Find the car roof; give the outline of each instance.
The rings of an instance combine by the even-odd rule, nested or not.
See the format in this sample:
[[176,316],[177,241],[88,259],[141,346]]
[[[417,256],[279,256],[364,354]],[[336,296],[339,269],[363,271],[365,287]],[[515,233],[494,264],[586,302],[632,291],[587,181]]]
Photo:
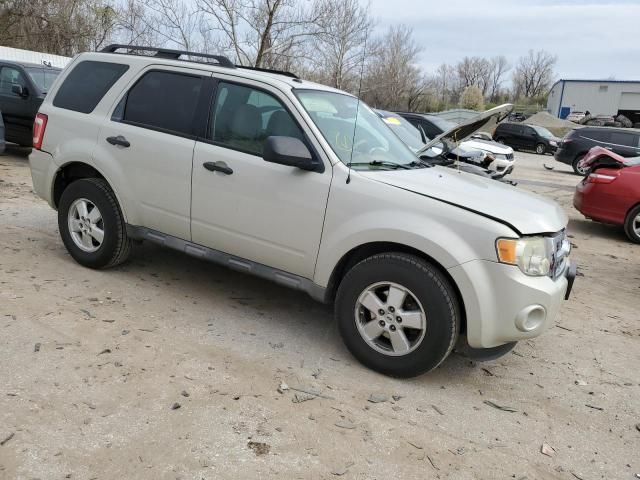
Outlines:
[[141,66],[150,65],[164,65],[185,68],[191,68],[241,77],[269,83],[276,86],[302,90],[307,89],[332,92],[349,95],[347,92],[306,80],[292,77],[284,73],[256,70],[240,67],[230,67],[212,63],[200,62],[181,59],[165,58],[158,56],[118,53],[96,52],[88,52],[79,55],[77,61],[90,60],[98,61],[108,59],[114,62],[124,62]]
[[579,130],[584,130],[607,131],[613,131],[627,133],[640,134],[640,129],[634,128],[609,127],[603,126],[593,126],[585,125]]
[[34,63],[9,60],[0,60],[0,64],[5,65],[9,65],[26,67],[31,68],[41,68],[58,71],[62,70],[61,68],[50,66],[43,64]]

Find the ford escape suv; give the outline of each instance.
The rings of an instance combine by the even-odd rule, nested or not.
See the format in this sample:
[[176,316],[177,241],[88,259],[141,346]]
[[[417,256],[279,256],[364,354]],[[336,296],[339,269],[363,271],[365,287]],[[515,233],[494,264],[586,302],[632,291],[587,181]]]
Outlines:
[[36,118],[30,163],[35,191],[56,210],[62,241],[75,261],[89,268],[108,268],[127,260],[132,240],[146,240],[298,289],[323,302],[333,302],[339,329],[348,349],[366,366],[389,375],[407,377],[430,371],[443,361],[458,342],[481,357],[506,353],[517,341],[539,335],[552,322],[571,287],[575,270],[568,257],[570,248],[566,235],[567,217],[557,204],[498,182],[421,162],[370,108],[351,95],[283,73],[238,67],[224,57],[152,48],[113,45],[100,52],[79,54],[55,81]]

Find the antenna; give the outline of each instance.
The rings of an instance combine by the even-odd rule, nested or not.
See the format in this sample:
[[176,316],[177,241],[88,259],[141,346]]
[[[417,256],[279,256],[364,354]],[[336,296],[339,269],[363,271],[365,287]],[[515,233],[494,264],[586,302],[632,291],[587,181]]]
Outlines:
[[348,164],[348,175],[346,181],[347,184],[349,184],[351,180],[351,169],[353,157],[358,117],[359,117],[359,108],[361,100],[360,99],[362,88],[362,83],[364,68],[367,45],[368,37],[368,26],[365,29],[365,36],[362,57],[361,69],[359,81],[357,100],[352,140],[352,145],[349,163]]

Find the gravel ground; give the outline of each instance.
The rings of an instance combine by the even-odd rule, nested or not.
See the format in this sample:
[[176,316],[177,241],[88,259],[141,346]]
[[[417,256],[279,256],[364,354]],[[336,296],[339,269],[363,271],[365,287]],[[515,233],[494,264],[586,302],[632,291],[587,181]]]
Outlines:
[[420,478],[483,479],[634,479],[640,470],[640,246],[629,244],[620,229],[585,221],[570,205],[577,177],[551,157],[519,153],[514,178],[522,181],[518,187],[533,190],[561,202],[569,214],[574,256],[581,270],[571,299],[566,302],[555,326],[537,339],[520,343],[510,355],[481,365],[454,354],[432,374],[408,381],[387,378],[361,367],[342,346],[328,306],[317,304],[305,295],[148,244],[136,246],[130,263],[109,271],[90,271],[71,261],[58,236],[55,212],[33,195],[27,159],[14,150],[0,160],[0,479],[245,479],[249,478],[352,479]]

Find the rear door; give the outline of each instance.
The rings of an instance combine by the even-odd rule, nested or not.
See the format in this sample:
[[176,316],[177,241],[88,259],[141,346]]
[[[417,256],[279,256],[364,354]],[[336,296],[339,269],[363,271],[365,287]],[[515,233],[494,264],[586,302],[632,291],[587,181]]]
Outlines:
[[[236,77],[217,75],[218,82],[205,137],[196,142],[193,165],[192,200],[192,230],[193,242],[236,256],[307,278],[312,278],[318,251],[332,174],[331,166],[327,158],[317,157],[325,165],[324,172],[312,172],[264,161],[262,157],[263,143],[268,136],[284,136],[300,138],[318,157],[318,145],[304,133],[304,123],[295,106],[287,97],[271,86],[250,80],[239,81]],[[227,171],[210,171],[211,163],[215,163]]]
[[610,133],[610,144],[605,147],[624,157],[634,157],[640,155],[639,135],[637,133],[612,130]]
[[192,156],[198,131],[197,112],[207,108],[211,91],[205,84],[212,77],[210,73],[188,68],[149,66],[137,76],[122,94],[111,116],[107,118],[98,137],[98,144],[94,155],[102,156],[100,163],[109,163],[112,168],[127,173],[121,176],[120,194],[126,196],[124,203],[135,206],[136,215],[135,224],[183,239],[191,240],[190,226]]
[[530,149],[534,149],[538,141],[537,135],[534,129],[527,125],[519,126],[521,133],[519,139],[520,145],[524,148]]

